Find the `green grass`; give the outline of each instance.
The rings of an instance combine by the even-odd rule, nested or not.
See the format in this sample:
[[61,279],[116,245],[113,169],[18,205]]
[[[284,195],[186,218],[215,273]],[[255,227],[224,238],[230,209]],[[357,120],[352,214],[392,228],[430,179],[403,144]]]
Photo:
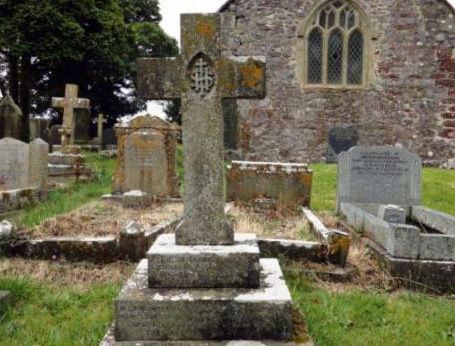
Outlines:
[[[453,171],[431,168],[423,168],[422,205],[444,212],[455,215],[455,171]],[[332,212],[335,208],[336,192],[336,181],[337,165],[316,164],[312,164],[311,167],[314,172],[313,183],[312,200],[311,207],[316,211],[331,210]]]
[[0,278],[0,289],[10,290],[16,298],[16,304],[8,309],[6,313],[0,317],[0,345],[5,346],[38,345],[84,346],[89,345],[98,345],[113,318],[113,308],[112,301],[118,294],[120,287],[115,285],[92,285],[88,291],[80,289],[68,287],[62,289],[49,284],[37,283],[21,279]]
[[49,218],[62,214],[70,212],[91,201],[99,198],[103,195],[111,191],[113,173],[115,168],[115,159],[108,159],[96,154],[90,153],[86,153],[86,162],[96,175],[96,179],[88,183],[74,183],[64,190],[53,190],[49,192],[48,199],[35,205],[31,205],[21,210],[2,215],[2,219],[7,219],[15,223],[20,227],[32,227],[39,224]]
[[435,298],[415,293],[405,292],[393,295],[380,292],[376,293],[369,293],[353,290],[336,294],[317,287],[303,278],[287,274],[286,277],[294,302],[303,314],[308,325],[310,335],[314,338],[316,345],[333,346],[343,345],[356,346],[386,346],[420,346],[429,345],[436,346],[455,345],[455,302],[444,298]]

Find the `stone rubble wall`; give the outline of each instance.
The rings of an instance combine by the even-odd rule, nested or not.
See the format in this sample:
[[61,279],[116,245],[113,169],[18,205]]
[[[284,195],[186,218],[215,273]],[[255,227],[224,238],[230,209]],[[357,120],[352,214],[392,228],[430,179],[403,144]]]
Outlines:
[[264,56],[267,60],[267,98],[261,101],[243,100],[238,101],[239,124],[238,129],[238,146],[242,159],[265,161],[319,161],[323,159],[327,150],[329,129],[338,126],[353,126],[359,131],[359,143],[363,145],[401,145],[420,155],[426,163],[440,163],[455,155],[455,25],[454,10],[443,0],[354,0],[370,22],[368,29],[369,61],[369,83],[365,88],[355,90],[304,88],[297,70],[302,63],[299,58],[304,54],[303,45],[299,43],[298,32],[304,28],[309,17],[325,1],[315,0],[234,0],[224,11],[223,30],[226,37],[225,54]]

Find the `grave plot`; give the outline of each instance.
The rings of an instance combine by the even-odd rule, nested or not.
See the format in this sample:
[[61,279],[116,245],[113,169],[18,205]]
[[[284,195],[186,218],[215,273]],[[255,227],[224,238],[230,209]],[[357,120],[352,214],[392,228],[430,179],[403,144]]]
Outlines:
[[18,232],[21,238],[9,249],[9,254],[23,256],[29,258],[54,260],[62,258],[71,261],[91,261],[97,263],[110,263],[122,258],[136,261],[145,256],[146,251],[159,235],[165,232],[179,220],[183,209],[180,203],[172,203],[152,206],[145,209],[138,209],[124,208],[115,202],[103,201],[97,201],[84,206],[76,211],[47,220],[32,229],[20,228]]
[[348,223],[353,226],[365,237],[379,259],[391,274],[403,279],[443,290],[455,287],[455,217],[420,206],[421,186],[421,161],[419,157],[403,149],[387,147],[356,147],[340,155],[338,173],[338,211],[345,216]]

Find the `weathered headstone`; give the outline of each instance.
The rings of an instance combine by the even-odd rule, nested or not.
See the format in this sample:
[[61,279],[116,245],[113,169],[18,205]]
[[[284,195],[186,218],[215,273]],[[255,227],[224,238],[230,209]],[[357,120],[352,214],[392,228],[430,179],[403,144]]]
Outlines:
[[108,147],[109,146],[117,146],[117,138],[116,133],[114,128],[108,128],[103,131],[102,144],[102,148],[104,149]]
[[355,147],[346,152],[340,154],[338,165],[338,205],[345,202],[350,203],[381,204],[392,204],[402,206],[420,205],[421,195],[421,174],[422,162],[419,156],[411,153],[405,149],[394,147]]
[[175,154],[177,142],[178,127],[154,116],[146,115],[140,115],[129,119],[123,119],[115,129],[118,140],[117,157],[117,165],[113,180],[113,193],[118,194],[133,190],[137,190],[150,193],[158,196],[163,195],[178,196],[178,182],[176,170],[176,159]]
[[19,139],[20,137],[22,111],[15,103],[11,96],[7,95],[0,102],[0,139],[7,137]]
[[75,110],[82,109],[89,110],[90,106],[90,101],[87,99],[78,98],[78,86],[71,84],[67,84],[65,88],[65,98],[52,98],[52,107],[57,108],[63,108],[64,112],[63,117],[63,126],[65,131],[62,131],[62,135],[67,137],[67,145],[74,145],[75,141],[75,133],[76,127]]
[[334,127],[329,132],[329,137],[328,142],[329,144],[327,152],[326,161],[328,163],[334,163],[338,162],[338,155],[343,152],[347,151],[358,144],[359,137],[356,128],[352,127]]
[[[288,342],[292,335],[292,302],[277,259],[259,259],[260,251],[254,234],[234,234],[224,215],[223,148],[223,116],[221,105],[223,97],[262,97],[265,91],[265,63],[252,59],[245,59],[240,63],[221,57],[220,27],[221,15],[182,15],[182,55],[174,60],[141,60],[137,74],[143,78],[139,85],[139,94],[148,99],[182,98],[186,177],[185,186],[185,213],[183,223],[176,230],[177,234],[162,234],[156,241],[148,253],[148,260],[140,263],[136,272],[116,300],[115,339],[120,342],[133,343],[139,341],[148,344],[204,344],[219,343],[224,340],[270,340]],[[252,341],[242,341],[241,344],[250,345]]]
[[137,190],[157,196],[168,194],[167,177],[167,159],[164,135],[156,131],[151,131],[142,131],[134,132],[127,136],[125,144],[125,187],[127,191]]
[[75,134],[74,132],[75,140],[75,145],[81,145],[88,144],[90,140],[90,129],[92,122],[90,113],[88,109],[75,110]]
[[256,203],[258,198],[266,198],[274,200],[273,207],[278,207],[284,209],[299,209],[303,206],[309,206],[311,201],[312,181],[312,173],[307,164],[287,163],[250,162],[242,161],[232,161],[228,169],[227,176],[227,191],[228,199],[234,201],[242,203]]
[[42,190],[46,189],[48,173],[49,153],[49,146],[46,142],[39,138],[31,142],[29,146],[30,153],[29,172],[29,186],[40,188]]
[[181,245],[224,244],[232,244],[234,239],[233,232],[224,213],[225,194],[224,187],[224,138],[222,98],[264,98],[265,84],[265,62],[247,58],[230,59],[221,57],[220,38],[220,23],[218,17],[207,15],[191,16],[182,15],[182,27],[187,29],[182,31],[182,55],[178,58],[156,59],[143,59],[139,61],[139,92],[144,99],[167,100],[181,99],[183,119],[183,138],[185,157],[185,191],[184,195],[185,213],[183,222],[176,231],[176,242]]
[[29,122],[30,136],[30,140],[33,140],[37,138],[42,138],[40,139],[46,140],[46,132],[49,128],[50,121],[46,119],[36,118],[31,118]]
[[63,129],[63,125],[52,125],[50,128],[50,135],[49,133],[50,138],[50,142],[51,146],[57,145],[61,145],[61,138],[62,140],[61,130]]
[[12,190],[29,187],[29,169],[28,171],[29,163],[29,145],[18,140],[10,138],[5,138],[0,141],[0,191]]

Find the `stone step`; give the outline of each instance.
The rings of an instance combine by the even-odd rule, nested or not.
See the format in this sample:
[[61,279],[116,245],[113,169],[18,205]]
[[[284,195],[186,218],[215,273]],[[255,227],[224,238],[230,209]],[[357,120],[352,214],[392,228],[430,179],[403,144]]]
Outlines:
[[82,155],[65,154],[59,153],[51,153],[53,154],[49,154],[49,162],[50,164],[59,165],[79,165],[83,164],[85,159]]
[[260,283],[260,268],[259,263],[260,251],[255,234],[236,234],[234,245],[224,246],[220,245],[212,246],[186,246],[176,245],[175,234],[162,234],[156,241],[147,255],[149,263],[149,288],[258,288]]
[[148,260],[141,261],[135,273],[123,289],[115,303],[116,314],[115,331],[116,342],[130,342],[140,340],[142,342],[165,341],[240,340],[262,340],[289,341],[292,337],[293,328],[292,317],[292,302],[290,294],[282,275],[278,260],[274,259],[261,259],[261,286],[257,289],[148,289]]

